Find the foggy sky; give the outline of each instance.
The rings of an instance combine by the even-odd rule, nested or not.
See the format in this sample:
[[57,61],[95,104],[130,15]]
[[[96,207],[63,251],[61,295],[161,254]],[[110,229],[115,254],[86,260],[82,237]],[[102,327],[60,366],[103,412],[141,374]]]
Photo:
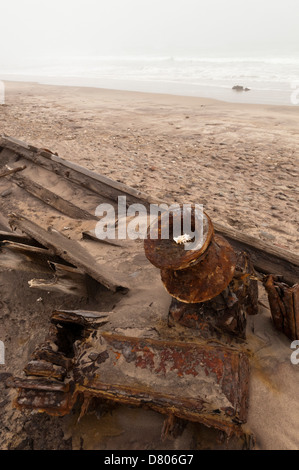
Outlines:
[[21,58],[47,56],[53,57],[72,56],[113,55],[168,55],[185,56],[213,54],[215,56],[223,54],[236,55],[272,51],[273,55],[299,55],[299,0],[97,0],[0,0],[1,10],[0,47],[0,60],[16,60]]

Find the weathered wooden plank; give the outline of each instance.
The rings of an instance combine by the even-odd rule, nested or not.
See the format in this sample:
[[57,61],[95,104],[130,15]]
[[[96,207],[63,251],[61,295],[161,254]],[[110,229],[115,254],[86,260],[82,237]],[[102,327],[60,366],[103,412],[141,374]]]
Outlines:
[[28,178],[22,175],[23,176],[14,174],[11,180],[16,183],[20,187],[39,199],[48,205],[52,207],[71,218],[77,219],[98,220],[96,216],[80,208],[71,202],[66,200],[60,196],[56,194],[51,191]]
[[0,230],[0,241],[11,241],[15,242],[29,245],[32,244],[33,240],[33,239],[27,236],[13,232],[3,231],[5,230]]
[[285,282],[292,285],[299,281],[299,256],[281,248],[272,246],[262,241],[248,235],[221,225],[217,223],[213,223],[215,230],[226,238],[236,250],[243,250],[249,253],[252,262],[256,270],[264,274],[274,274],[282,276]]
[[33,256],[35,254],[40,257],[44,256],[45,258],[49,259],[53,258],[53,253],[47,249],[40,247],[25,244],[16,242],[14,241],[5,240],[1,242],[0,243],[0,247],[5,247],[11,250],[16,252],[20,252],[29,254],[30,252]]
[[10,219],[10,224],[14,227],[19,229],[26,233],[51,250],[58,256],[67,261],[81,270],[109,289],[115,292],[120,289],[128,289],[127,283],[123,279],[119,279],[117,275],[106,266],[99,265],[95,260],[77,241],[68,239],[55,230],[47,231],[38,226],[33,222],[23,217],[13,214]]
[[24,170],[25,168],[26,170],[26,165],[24,165],[19,167],[7,169],[0,173],[0,178],[3,177],[11,175]]
[[121,247],[125,246],[125,242],[120,240],[114,241],[116,240],[104,239],[99,239],[96,235],[94,231],[83,231],[82,234],[83,239],[88,239],[101,243],[107,244],[112,246]]
[[57,156],[51,154],[51,161],[56,163],[60,165],[66,166],[70,171],[75,171],[79,174],[83,175],[97,183],[94,187],[99,188],[100,194],[106,195],[117,202],[119,196],[123,195],[127,197],[129,205],[135,202],[143,202],[146,206],[155,201],[152,197],[140,191],[121,183],[99,174],[86,169],[72,162],[64,160]]
[[118,202],[118,196],[122,195],[127,197],[127,204],[130,204],[143,201],[147,206],[151,201],[151,197],[139,191],[129,187],[122,183],[117,182],[108,178],[86,169],[78,165],[63,159],[49,152],[37,150],[31,147],[26,144],[7,137],[0,138],[0,146],[7,148],[13,151],[36,164],[37,164],[83,187],[107,198],[114,202]]
[[4,268],[23,271],[36,272],[50,273],[51,269],[48,263],[49,260],[55,261],[57,257],[53,255],[50,251],[46,249],[23,244],[9,241],[0,242],[0,266]]
[[69,324],[74,324],[79,325],[86,328],[96,328],[102,326],[108,322],[109,318],[109,312],[102,312],[79,310],[55,310],[52,314],[51,318],[52,322],[56,323]]
[[53,364],[44,360],[33,360],[28,363],[24,369],[24,371],[28,376],[32,376],[45,377],[51,379],[63,380],[66,375],[66,370],[64,367]]
[[49,280],[41,279],[33,279],[28,282],[30,288],[34,288],[57,292],[62,293],[69,295],[74,295],[80,297],[87,297],[87,282],[86,275],[78,269],[52,262],[50,265],[55,272],[54,278]]

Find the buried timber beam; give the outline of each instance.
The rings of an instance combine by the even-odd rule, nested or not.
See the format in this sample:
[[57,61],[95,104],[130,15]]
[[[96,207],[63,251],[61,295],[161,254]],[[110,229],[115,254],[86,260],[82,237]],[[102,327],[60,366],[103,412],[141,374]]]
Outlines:
[[249,362],[247,354],[234,348],[197,342],[190,343],[173,341],[164,341],[145,338],[137,338],[98,332],[98,347],[86,341],[77,346],[79,352],[74,359],[74,380],[82,393],[86,392],[97,397],[131,405],[145,406],[165,414],[173,413],[176,417],[217,427],[230,423],[241,423],[246,421],[248,408]]
[[29,193],[55,209],[73,219],[98,220],[98,218],[92,214],[80,208],[71,202],[66,200],[60,196],[56,194],[44,187],[24,176],[18,175],[16,174],[10,179],[14,182],[20,187],[25,190]]
[[[244,435],[241,424],[247,419],[249,376],[248,354],[232,347],[220,346],[205,342],[190,342],[164,341],[145,338],[136,338],[93,331],[88,338],[83,336],[74,338],[76,344],[70,372],[68,371],[64,383],[62,377],[68,369],[62,366],[56,367],[37,357],[26,366],[25,373],[30,374],[25,380],[15,379],[12,386],[18,388],[19,392],[16,402],[18,408],[38,409],[54,415],[63,415],[69,413],[78,394],[82,394],[87,404],[92,397],[128,405],[148,408],[170,417],[166,420],[162,433],[163,437],[179,435],[184,426],[183,420],[195,422],[224,431],[228,434]],[[96,335],[97,341],[87,340]],[[61,316],[56,321],[62,326]],[[68,311],[60,312],[68,315]],[[65,323],[63,327],[70,328]]]

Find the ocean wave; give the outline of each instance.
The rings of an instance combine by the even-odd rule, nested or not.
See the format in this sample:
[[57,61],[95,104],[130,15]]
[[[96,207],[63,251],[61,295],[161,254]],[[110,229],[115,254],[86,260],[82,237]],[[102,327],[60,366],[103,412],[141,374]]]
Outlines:
[[293,57],[278,57],[274,58],[264,57],[221,57],[216,58],[208,57],[174,57],[162,56],[101,56],[52,58],[50,57],[25,59],[16,66],[4,68],[0,66],[0,79],[2,74],[59,78],[78,78],[100,80],[128,80],[133,82],[174,83],[189,86],[199,86],[209,84],[230,88],[234,85],[238,84],[256,89],[262,86],[274,90],[290,88],[291,84],[299,82],[299,58]]

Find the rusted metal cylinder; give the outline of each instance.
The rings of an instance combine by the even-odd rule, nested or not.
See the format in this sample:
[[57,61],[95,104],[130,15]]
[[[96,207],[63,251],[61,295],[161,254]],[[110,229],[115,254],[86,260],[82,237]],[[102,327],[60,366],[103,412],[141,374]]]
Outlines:
[[[174,237],[173,226],[176,217],[183,218],[184,214],[182,209],[173,215],[169,214],[169,222],[165,213],[164,220],[156,220],[153,230],[148,229],[148,236],[144,243],[145,253],[148,259],[161,270],[161,279],[166,289],[173,298],[170,306],[168,319],[170,327],[177,323],[186,327],[198,330],[200,336],[207,338],[224,334],[244,339],[246,334],[246,314],[252,315],[258,312],[258,293],[257,282],[254,278],[254,269],[248,255],[244,252],[236,253],[228,242],[222,236],[215,234],[212,223],[207,214],[203,213],[202,221],[202,235],[201,244],[197,244],[196,248],[192,250],[185,250],[184,243],[177,243],[178,237]],[[169,239],[163,239],[162,234],[165,223],[169,223]],[[181,233],[182,240],[188,240],[192,237],[190,233]],[[190,227],[194,231],[195,223],[193,219]],[[196,217],[195,210],[191,216]]]
[[[174,225],[179,217],[183,228],[183,219],[185,215],[183,208],[174,213],[170,212],[164,214],[164,221],[161,216],[148,231],[148,235],[144,242],[145,253],[150,262],[161,270],[161,279],[167,291],[175,298],[182,302],[191,303],[205,302],[215,297],[225,289],[233,278],[236,264],[236,256],[230,244],[220,235],[215,235],[212,223],[208,215],[204,213],[200,222],[202,233],[199,243],[192,249],[186,249],[186,245],[192,237],[196,228],[196,212],[193,206],[191,210],[191,220],[190,233],[181,233],[181,237],[189,240],[180,244],[176,241],[179,237],[174,237]],[[162,238],[163,230],[167,222],[169,226],[169,239]]]

